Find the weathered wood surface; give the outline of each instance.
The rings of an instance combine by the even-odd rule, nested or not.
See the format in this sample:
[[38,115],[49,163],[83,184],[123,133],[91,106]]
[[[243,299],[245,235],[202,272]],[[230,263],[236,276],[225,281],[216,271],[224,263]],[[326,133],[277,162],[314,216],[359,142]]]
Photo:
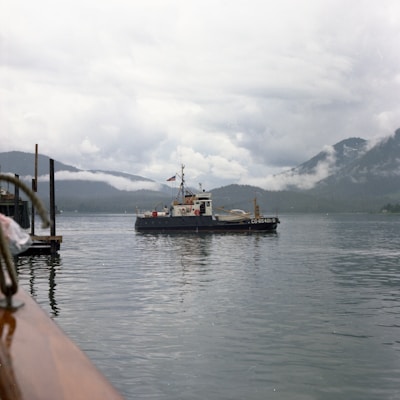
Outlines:
[[8,310],[0,309],[0,400],[86,400],[90,399],[103,400],[118,400],[123,398],[90,361],[84,353],[79,349],[47,315],[28,294],[20,288],[15,298],[25,305],[13,312]]
[[60,235],[53,236],[47,235],[39,236],[35,235],[31,235],[32,243],[30,247],[26,250],[18,255],[19,256],[44,255],[55,255],[60,249],[60,244],[62,243],[63,237]]
[[32,241],[48,242],[55,241],[61,243],[63,238],[63,236],[59,235],[52,236],[50,235],[44,235],[40,236],[36,235],[31,235]]

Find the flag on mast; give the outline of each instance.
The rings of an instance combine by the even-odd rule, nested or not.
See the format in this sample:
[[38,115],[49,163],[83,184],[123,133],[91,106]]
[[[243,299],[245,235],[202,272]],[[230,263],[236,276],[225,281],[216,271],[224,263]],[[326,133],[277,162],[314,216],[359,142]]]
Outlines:
[[175,175],[171,177],[166,180],[167,181],[175,181],[176,180],[176,176]]

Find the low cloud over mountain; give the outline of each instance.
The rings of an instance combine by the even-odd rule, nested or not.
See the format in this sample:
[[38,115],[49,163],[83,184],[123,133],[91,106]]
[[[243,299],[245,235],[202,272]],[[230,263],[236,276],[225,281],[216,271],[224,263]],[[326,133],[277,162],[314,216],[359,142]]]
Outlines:
[[[161,190],[161,185],[155,182],[148,180],[133,180],[132,177],[124,176],[119,175],[104,171],[59,171],[55,173],[55,179],[57,182],[64,181],[81,181],[102,182],[111,186],[118,190],[125,191],[150,190],[157,191]],[[49,174],[38,177],[38,180],[45,182],[49,181]],[[23,179],[31,180],[32,176],[24,176]]]
[[[252,193],[257,192],[262,193],[265,198],[274,198],[275,205],[285,209],[284,203],[292,210],[302,204],[302,209],[318,211],[327,208],[331,210],[345,210],[349,207],[353,210],[373,210],[383,202],[400,200],[399,188],[400,184],[400,129],[391,136],[376,142],[367,141],[360,138],[349,138],[332,145],[327,145],[316,156],[294,168],[279,174],[268,176],[263,181],[251,182],[252,186],[232,185],[214,190],[216,200],[223,202],[224,206],[229,207],[229,201],[237,206],[238,187],[241,187]],[[65,209],[78,208],[90,209],[96,205],[95,210],[110,211],[133,210],[137,206],[150,206],[156,203],[168,203],[173,196],[170,186],[156,182],[141,176],[111,171],[94,170],[86,171],[55,161],[56,194],[57,200]],[[2,172],[17,173],[20,177],[28,182],[32,179],[34,167],[34,154],[19,152],[0,153],[0,163]],[[42,194],[47,195],[49,176],[49,157],[39,155],[39,189]],[[241,202],[245,201],[244,191],[240,190]],[[310,203],[319,205],[310,208]]]

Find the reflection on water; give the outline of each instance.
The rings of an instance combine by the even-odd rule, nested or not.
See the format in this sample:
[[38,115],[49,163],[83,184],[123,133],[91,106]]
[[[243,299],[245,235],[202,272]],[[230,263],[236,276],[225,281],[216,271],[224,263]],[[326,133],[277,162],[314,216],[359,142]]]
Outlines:
[[212,267],[208,261],[210,256],[212,236],[208,235],[195,235],[190,237],[172,236],[178,245],[176,248],[177,260],[181,269],[181,275],[178,281],[181,302],[183,302],[187,294],[198,287],[200,289],[212,280],[212,276],[210,274]]
[[48,297],[48,302],[46,302],[50,308],[52,317],[58,317],[60,310],[57,304],[56,295],[56,289],[57,285],[56,280],[57,271],[62,267],[61,259],[58,255],[54,256],[40,256],[18,257],[15,263],[18,275],[20,280],[24,280],[29,282],[29,292],[32,297],[37,300],[43,298],[43,297],[47,291]]

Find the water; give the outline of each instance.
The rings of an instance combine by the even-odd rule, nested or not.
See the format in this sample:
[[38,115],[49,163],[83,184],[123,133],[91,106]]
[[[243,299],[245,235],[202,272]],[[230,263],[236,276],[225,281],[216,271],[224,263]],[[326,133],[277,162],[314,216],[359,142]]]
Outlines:
[[100,215],[64,214],[58,218],[57,233],[64,237],[59,259],[53,260],[44,257],[19,259],[18,268],[21,284],[81,348],[127,399],[342,399],[400,399],[400,220],[397,216],[374,215],[283,215],[278,234],[153,235],[135,233],[133,215]]

